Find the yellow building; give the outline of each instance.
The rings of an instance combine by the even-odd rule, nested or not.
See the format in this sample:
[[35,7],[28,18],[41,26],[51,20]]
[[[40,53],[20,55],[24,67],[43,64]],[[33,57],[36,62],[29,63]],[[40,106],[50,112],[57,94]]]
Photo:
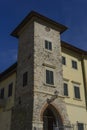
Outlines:
[[58,130],[64,129],[83,130],[87,130],[87,51],[82,50],[65,42],[60,40],[60,33],[63,33],[67,29],[65,26],[58,23],[35,12],[31,12],[22,22],[12,33],[12,35],[20,39],[19,40],[18,61],[6,70],[0,74],[0,130],[44,130]]
[[[77,123],[86,124],[87,124],[87,93],[86,94],[87,88],[87,71],[86,67],[87,63],[87,52],[64,42],[62,42],[62,53],[63,69],[63,76],[65,91],[65,101],[67,105],[66,104],[70,120],[71,120],[72,124],[75,124],[75,126],[77,121]],[[86,129],[86,125],[85,126]]]

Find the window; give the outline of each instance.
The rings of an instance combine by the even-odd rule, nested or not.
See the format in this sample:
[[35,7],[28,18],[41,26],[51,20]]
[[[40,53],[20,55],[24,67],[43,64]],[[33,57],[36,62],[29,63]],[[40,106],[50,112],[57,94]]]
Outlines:
[[28,72],[25,72],[23,75],[23,86],[26,86],[28,81]]
[[75,98],[81,99],[80,98],[80,90],[78,86],[74,86],[74,90]]
[[84,130],[84,128],[83,123],[78,123],[78,130]]
[[77,69],[77,62],[73,60],[72,61],[72,68]]
[[4,89],[3,87],[0,91],[0,99],[4,99]]
[[66,65],[66,59],[63,55],[62,57],[62,64],[65,65]]
[[12,96],[13,84],[12,82],[10,85],[9,83],[8,90],[8,97]]
[[52,50],[52,42],[45,40],[45,49]]
[[53,72],[54,71],[46,70],[46,83],[49,84],[54,85],[54,81]]
[[67,96],[68,96],[68,84],[66,83],[64,83],[64,95]]

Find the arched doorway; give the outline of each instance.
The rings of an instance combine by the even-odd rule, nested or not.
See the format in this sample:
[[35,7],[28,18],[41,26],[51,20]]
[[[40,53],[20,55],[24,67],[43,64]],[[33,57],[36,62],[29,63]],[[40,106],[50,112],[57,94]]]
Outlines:
[[43,114],[43,130],[63,130],[63,126],[62,128],[63,125],[62,120],[60,116],[56,110],[53,106],[49,105],[46,109]]

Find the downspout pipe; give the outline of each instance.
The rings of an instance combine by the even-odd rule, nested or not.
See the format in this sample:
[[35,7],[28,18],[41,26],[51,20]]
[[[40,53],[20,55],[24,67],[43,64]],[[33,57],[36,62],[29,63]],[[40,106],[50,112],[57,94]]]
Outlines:
[[85,58],[84,54],[82,54],[82,58],[81,62],[82,66],[83,80],[84,85],[85,97],[86,111],[87,109],[87,87],[86,74],[85,66],[84,59],[85,59],[84,56]]

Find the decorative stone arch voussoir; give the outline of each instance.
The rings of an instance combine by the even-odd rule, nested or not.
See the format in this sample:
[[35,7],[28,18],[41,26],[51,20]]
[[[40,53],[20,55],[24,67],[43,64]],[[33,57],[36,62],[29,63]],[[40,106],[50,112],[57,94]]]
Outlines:
[[46,109],[48,106],[52,106],[56,111],[59,116],[61,117],[62,123],[64,123],[64,121],[63,117],[60,112],[56,104],[52,102],[53,103],[47,104],[49,103],[45,103],[42,107],[42,108],[40,112],[40,121],[43,121],[43,114]]

